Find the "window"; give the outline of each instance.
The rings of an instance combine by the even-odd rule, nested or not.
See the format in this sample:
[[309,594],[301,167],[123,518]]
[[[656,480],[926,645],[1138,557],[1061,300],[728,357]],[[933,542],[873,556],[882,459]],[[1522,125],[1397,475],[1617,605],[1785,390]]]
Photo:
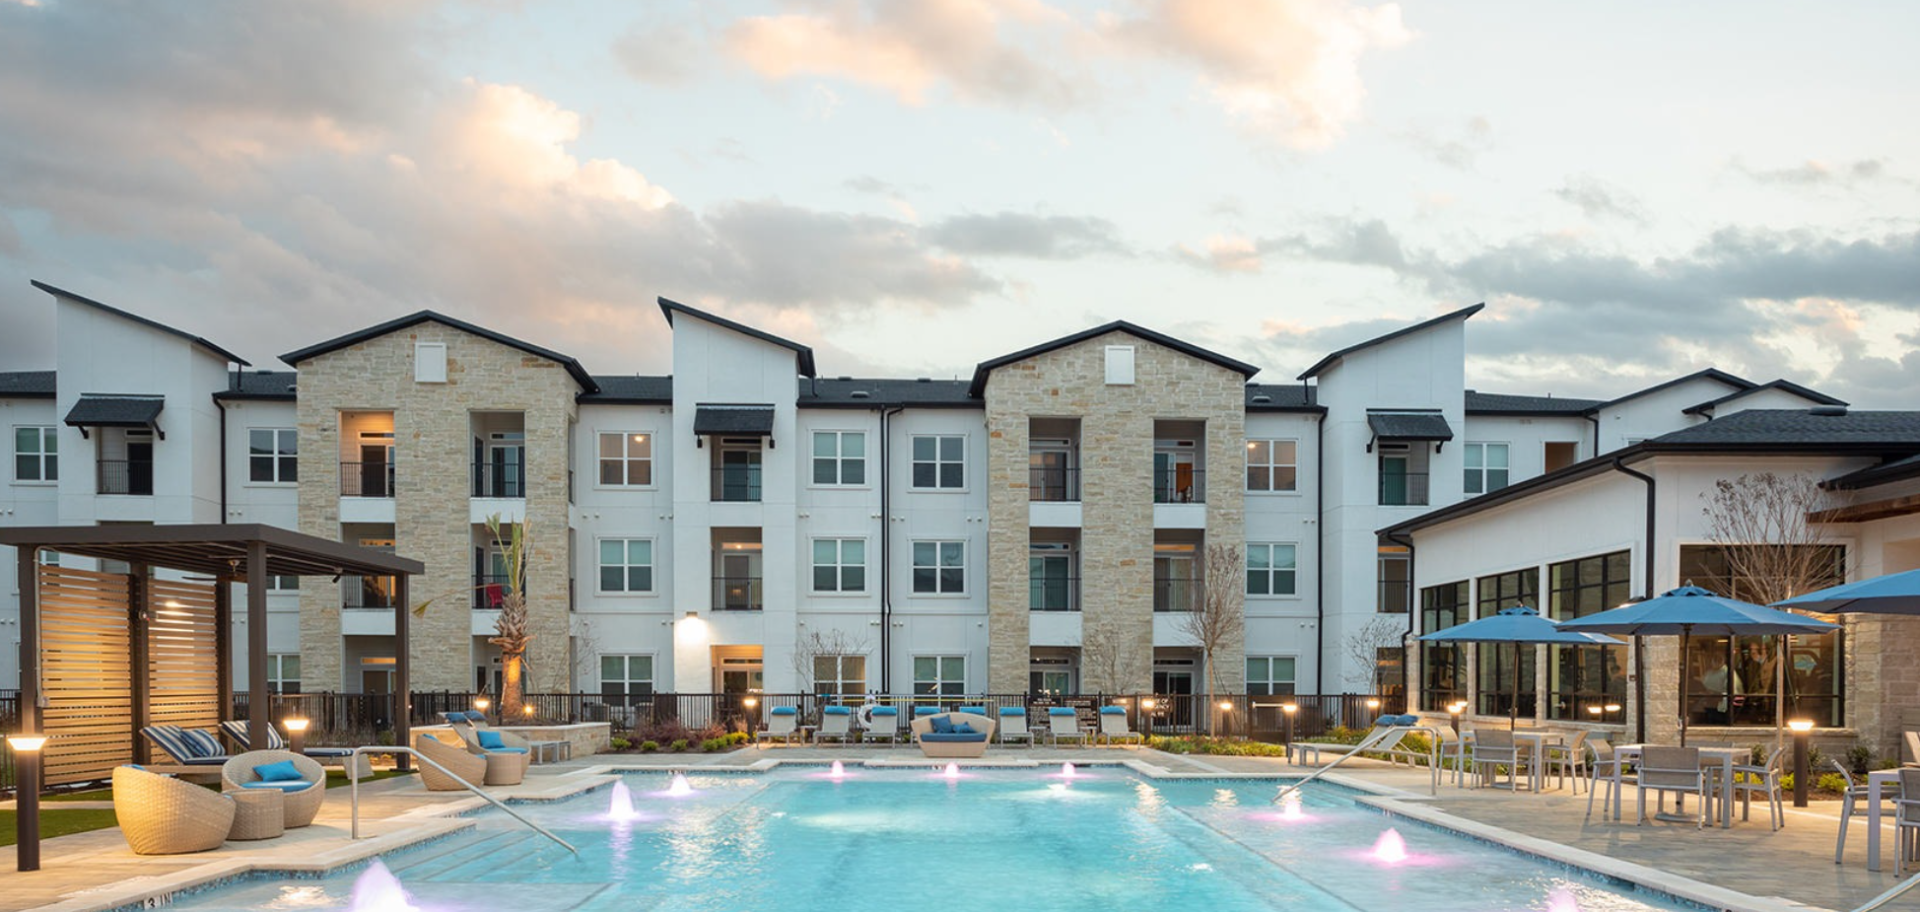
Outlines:
[[865,693],[865,657],[860,655],[818,655],[813,657],[813,692],[820,696],[858,696]]
[[1252,492],[1291,492],[1296,490],[1297,478],[1297,443],[1292,440],[1249,440],[1247,447],[1247,491]]
[[600,660],[600,683],[602,699],[610,706],[629,706],[633,697],[647,697],[653,694],[653,657],[649,655],[601,655]]
[[1061,542],[1038,542],[1030,545],[1029,566],[1029,608],[1033,611],[1072,611],[1078,608],[1074,598],[1073,555],[1069,544]]
[[817,592],[865,592],[865,539],[814,539],[813,544],[813,589]]
[[416,342],[415,347],[415,361],[416,383],[447,383],[448,353],[446,343]]
[[965,592],[965,557],[966,543],[962,541],[917,541],[912,543],[913,573],[913,592],[917,594],[957,594]]
[[[1691,725],[1773,725],[1775,701],[1784,700],[1787,717],[1811,717],[1821,728],[1844,725],[1844,642],[1839,631],[1815,635],[1794,635],[1787,640],[1784,666],[1780,657],[1781,644],[1776,636],[1694,637],[1686,659],[1690,700],[1686,709]],[[1772,599],[1733,570],[1741,555],[1729,555],[1732,549],[1779,548],[1765,545],[1683,545],[1680,550],[1680,577],[1704,588],[1744,600],[1764,602]],[[1778,551],[1779,560],[1762,560],[1755,569],[1778,568],[1781,572],[1806,577],[1799,588],[1814,589],[1843,582],[1846,552],[1842,545],[1803,546],[1811,553]],[[1779,691],[1784,676],[1785,694]]]
[[[1555,719],[1624,723],[1626,647],[1588,646],[1550,646],[1548,716]],[[1568,620],[1598,613],[1623,604],[1630,597],[1631,555],[1627,550],[1553,564],[1548,567],[1549,590],[1547,615],[1556,620]]]
[[1380,613],[1405,613],[1410,609],[1411,595],[1411,561],[1409,552],[1404,546],[1380,545],[1377,551],[1378,596],[1375,610]]
[[960,489],[965,487],[964,468],[965,438],[960,436],[917,436],[912,437],[912,472],[911,487],[922,489]]
[[817,485],[865,485],[865,433],[855,431],[816,431],[813,435],[813,483]]
[[649,539],[602,539],[599,544],[600,591],[604,593],[644,593],[653,591],[653,542]]
[[1495,491],[1508,485],[1510,476],[1508,445],[1503,443],[1476,443],[1470,442],[1465,445],[1465,465],[1464,494],[1475,495]]
[[965,694],[965,656],[915,656],[914,661],[914,694],[920,696],[959,696]]
[[1202,581],[1198,572],[1197,544],[1186,542],[1155,542],[1153,554],[1153,610],[1157,612],[1181,611],[1198,611],[1202,594]]
[[[1535,683],[1536,651],[1532,645],[1523,644],[1517,649],[1509,643],[1480,643],[1478,670],[1479,676],[1480,714],[1533,717],[1537,700]],[[1501,609],[1523,605],[1538,609],[1539,573],[1536,567],[1502,573],[1477,579],[1477,617],[1493,617]],[[1516,660],[1518,678],[1516,691]]]
[[1266,656],[1248,656],[1246,660],[1246,679],[1247,693],[1252,696],[1293,695],[1295,691],[1295,675],[1296,659],[1292,657]]
[[297,432],[292,429],[270,429],[254,428],[249,430],[249,481],[255,483],[297,483]]
[[604,486],[650,486],[653,482],[652,477],[651,434],[627,432],[599,433],[598,461],[599,465],[599,485]]
[[[1440,643],[1420,643],[1422,710],[1444,712],[1450,705],[1465,699],[1467,691],[1467,667],[1465,650],[1460,644]],[[1469,588],[1466,581],[1421,589],[1421,632],[1428,633],[1443,630],[1468,620]]]
[[1246,594],[1252,596],[1295,595],[1296,562],[1295,557],[1295,546],[1290,544],[1248,544],[1247,549],[1247,585]]
[[1105,381],[1107,385],[1132,385],[1135,381],[1135,348],[1131,346],[1106,346],[1105,351]]
[[1430,489],[1429,478],[1430,452],[1425,443],[1411,446],[1407,444],[1383,442],[1377,445],[1378,459],[1379,504],[1393,506],[1425,506],[1429,503]]
[[267,666],[267,675],[270,692],[277,694],[301,694],[301,657],[297,654],[270,654],[266,656]]
[[299,586],[300,577],[293,575],[271,575],[269,579],[269,590],[283,592],[299,591]]
[[14,448],[15,458],[14,479],[19,482],[54,482],[58,480],[57,427],[15,427],[14,432]]

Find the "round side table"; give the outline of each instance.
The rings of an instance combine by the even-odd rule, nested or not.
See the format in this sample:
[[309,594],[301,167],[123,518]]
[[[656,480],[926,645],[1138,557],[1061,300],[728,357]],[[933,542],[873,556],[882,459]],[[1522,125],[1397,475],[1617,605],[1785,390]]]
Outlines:
[[230,841],[261,840],[279,837],[284,834],[284,795],[279,789],[237,789],[227,793],[236,803],[237,809],[228,837]]

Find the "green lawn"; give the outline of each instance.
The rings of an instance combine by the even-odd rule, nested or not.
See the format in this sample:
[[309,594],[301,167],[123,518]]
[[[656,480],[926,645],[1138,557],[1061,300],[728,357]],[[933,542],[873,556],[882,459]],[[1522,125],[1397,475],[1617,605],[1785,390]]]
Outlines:
[[[116,819],[111,809],[50,809],[43,806],[40,816],[42,839],[49,838],[117,826]],[[16,810],[0,810],[0,846],[13,845],[16,841]]]
[[42,795],[42,803],[55,802],[94,801],[112,801],[112,790],[107,788]]

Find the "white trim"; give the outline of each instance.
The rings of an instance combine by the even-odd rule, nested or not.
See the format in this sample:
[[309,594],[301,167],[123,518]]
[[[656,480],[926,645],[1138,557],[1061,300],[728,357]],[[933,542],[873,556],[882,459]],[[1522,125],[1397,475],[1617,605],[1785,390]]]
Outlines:
[[[599,598],[620,599],[653,598],[660,596],[661,588],[659,578],[661,564],[657,536],[653,535],[619,534],[593,536],[593,548],[591,552],[594,584],[593,595]],[[601,588],[601,571],[604,566],[601,562],[601,545],[602,541],[620,541],[624,542],[645,541],[650,545],[650,562],[647,566],[650,571],[650,587],[644,591],[620,590],[605,590]],[[624,569],[641,565],[621,564]]]
[[[1268,463],[1258,464],[1269,469],[1269,487],[1265,489],[1255,489],[1247,486],[1248,479],[1244,476],[1241,480],[1242,491],[1248,495],[1275,496],[1301,496],[1301,439],[1296,437],[1247,437],[1247,451],[1252,449],[1252,444],[1263,442],[1269,444],[1270,452],[1273,444],[1283,442],[1292,444],[1294,449],[1293,462],[1285,464],[1294,470],[1294,486],[1288,489],[1273,489],[1271,469],[1282,464],[1271,461],[1271,452]],[[1242,460],[1247,471],[1257,466],[1249,460]]]
[[[910,493],[949,494],[969,494],[973,473],[969,465],[972,461],[969,457],[970,433],[909,433],[905,455],[908,463],[906,491]],[[914,485],[913,471],[916,461],[913,450],[914,442],[921,437],[936,439],[957,438],[962,441],[961,451],[962,483],[959,487],[918,487]],[[938,444],[936,444],[936,482],[939,474],[938,467],[948,463],[938,458]]]
[[9,476],[13,485],[25,487],[58,487],[59,478],[25,480],[18,478],[18,455],[32,455],[38,457],[42,476],[46,475],[46,453],[44,448],[48,435],[42,433],[40,442],[43,449],[37,453],[23,454],[17,450],[18,431],[22,428],[53,432],[51,436],[55,444],[54,458],[56,475],[61,469],[62,455],[59,449],[59,425],[33,424],[12,424],[7,439],[9,463]]
[[[1270,549],[1277,546],[1284,546],[1292,549],[1293,565],[1289,571],[1292,576],[1292,592],[1282,593],[1255,593],[1247,592],[1245,575],[1253,571],[1250,561],[1246,562],[1242,569],[1243,578],[1240,582],[1243,597],[1248,600],[1271,601],[1297,600],[1301,598],[1300,542],[1283,541],[1246,541],[1244,546],[1250,549],[1261,545]],[[1264,571],[1268,577],[1268,583],[1271,588],[1275,573],[1280,569],[1270,565]],[[1269,549],[1269,561],[1272,561],[1272,553]]]
[[[872,579],[872,569],[874,553],[869,536],[862,534],[815,534],[806,536],[807,547],[803,565],[806,569],[805,594],[818,598],[866,598],[874,594]],[[819,541],[832,541],[836,542],[859,541],[863,546],[863,561],[859,566],[863,572],[863,588],[859,590],[836,589],[832,590],[821,590],[815,587],[814,570],[820,566],[814,562],[814,543]],[[856,565],[836,563],[836,581],[841,577],[837,570]],[[841,548],[836,548],[836,558],[842,557]]]
[[[849,491],[870,489],[874,487],[872,467],[874,456],[866,438],[871,437],[868,428],[813,427],[806,431],[807,450],[803,458],[805,483],[803,487],[808,489]],[[841,455],[830,457],[817,457],[813,451],[814,435],[823,433],[834,434],[843,439],[846,434],[859,434],[862,438],[863,454],[858,458],[861,463],[864,481],[852,484],[840,483],[823,483],[814,481],[813,469],[815,459],[830,458],[835,460],[837,468],[852,458]],[[909,442],[909,476],[911,472],[911,455]],[[836,452],[841,441],[836,439]]]
[[[618,492],[623,491],[654,491],[660,488],[659,477],[663,468],[658,445],[659,437],[657,431],[647,428],[604,429],[596,426],[589,431],[593,436],[592,445],[592,474],[589,489]],[[629,441],[624,439],[636,435],[645,435],[648,439],[649,455],[646,460],[648,464],[650,481],[646,484],[606,484],[601,481],[600,468],[600,437],[610,435],[623,437],[623,451]],[[622,461],[632,461],[632,456],[623,456]]]

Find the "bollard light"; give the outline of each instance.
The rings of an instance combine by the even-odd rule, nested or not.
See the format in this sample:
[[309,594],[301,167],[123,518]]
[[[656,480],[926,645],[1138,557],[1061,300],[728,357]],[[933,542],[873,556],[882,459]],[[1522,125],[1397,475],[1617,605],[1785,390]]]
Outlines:
[[1151,698],[1143,698],[1140,704],[1142,709],[1151,710],[1155,708],[1155,701]]
[[16,759],[16,869],[21,872],[38,871],[40,866],[39,794],[40,788],[40,753],[47,740],[46,736],[26,733],[7,736],[6,740]]
[[299,754],[304,753],[306,733],[310,726],[310,720],[303,717],[286,717],[282,723],[289,735],[289,749],[294,753]]
[[1450,703],[1446,708],[1449,715],[1450,726],[1457,736],[1460,732],[1461,717],[1465,708],[1465,704],[1461,702]]
[[473,701],[473,708],[485,715],[490,706],[490,700],[485,697],[476,697]]
[[535,707],[531,704],[527,704],[523,706],[523,714],[528,720],[532,720],[535,714]]
[[1294,763],[1291,752],[1291,741],[1293,737],[1294,721],[1298,708],[1297,704],[1289,702],[1281,706],[1284,720],[1283,741],[1283,747],[1289,763]]
[[1810,749],[1810,735],[1815,723],[1810,719],[1792,719],[1786,724],[1793,734],[1794,744],[1794,807],[1808,807],[1808,796],[1810,785],[1809,755]]

